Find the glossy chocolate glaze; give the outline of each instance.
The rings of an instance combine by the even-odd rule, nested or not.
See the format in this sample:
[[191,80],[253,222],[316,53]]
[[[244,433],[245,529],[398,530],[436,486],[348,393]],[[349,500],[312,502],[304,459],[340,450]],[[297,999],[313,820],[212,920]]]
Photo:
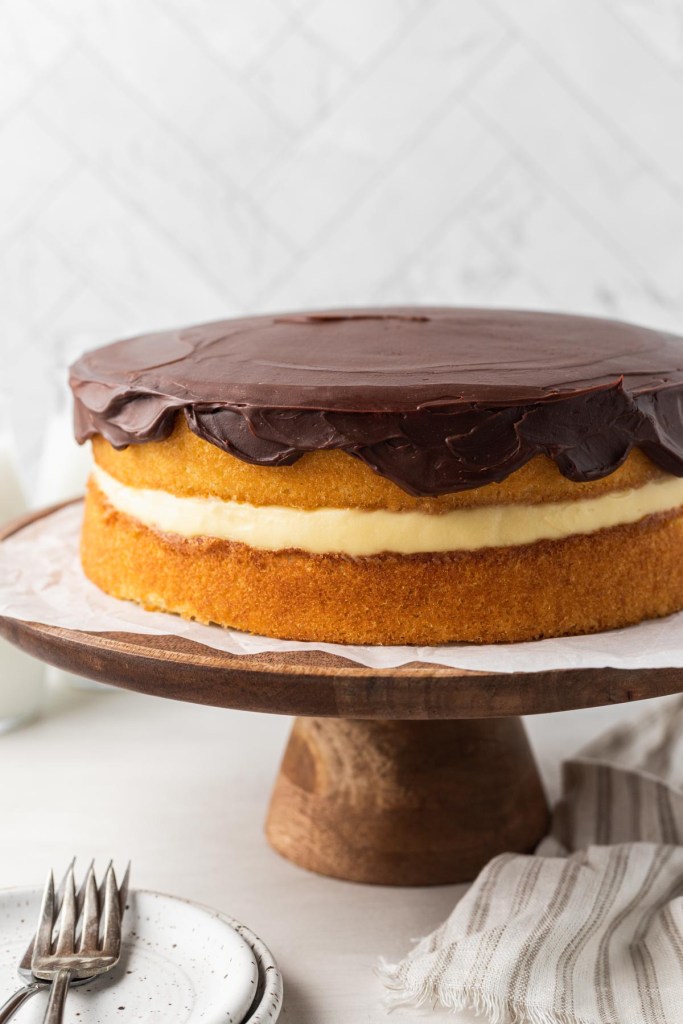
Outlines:
[[683,338],[604,319],[513,311],[417,307],[292,314],[230,320],[123,340],[87,353],[71,369],[77,439],[81,442],[100,433],[116,448],[168,437],[180,412],[196,435],[249,463],[270,466],[290,465],[308,451],[337,448],[353,455],[413,495],[434,495],[467,489],[502,480],[540,452],[551,457],[565,476],[580,482],[610,475],[636,446],[667,471],[683,477]]

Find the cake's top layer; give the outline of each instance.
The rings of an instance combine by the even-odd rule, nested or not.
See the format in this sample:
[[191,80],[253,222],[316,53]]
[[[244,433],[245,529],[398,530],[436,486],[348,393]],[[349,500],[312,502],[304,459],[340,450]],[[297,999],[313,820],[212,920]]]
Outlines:
[[501,480],[540,452],[552,457],[564,475],[579,482],[609,475],[636,446],[667,471],[683,477],[683,338],[609,320],[541,313],[422,307],[321,312],[230,320],[124,340],[85,354],[71,369],[77,440],[101,434],[115,447],[167,438],[181,409],[195,434],[247,462],[273,466],[291,464],[307,451],[340,447],[413,494],[432,495],[470,488]]

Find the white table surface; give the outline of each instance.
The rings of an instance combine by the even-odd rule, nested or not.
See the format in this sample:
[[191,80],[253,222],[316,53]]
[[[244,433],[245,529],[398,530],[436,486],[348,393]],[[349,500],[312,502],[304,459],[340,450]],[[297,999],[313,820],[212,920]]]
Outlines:
[[[464,886],[406,889],[364,886],[311,875],[282,859],[268,847],[263,834],[264,815],[290,723],[283,718],[195,706],[112,690],[98,693],[60,691],[39,721],[0,737],[0,886],[42,884],[48,866],[61,867],[76,853],[84,864],[91,856],[133,861],[133,885],[167,892],[209,904],[243,921],[265,940],[277,958],[285,977],[285,1002],[281,1020],[287,1024],[371,1024],[388,1020],[381,986],[374,972],[378,957],[400,958],[414,937],[422,936],[448,915]],[[540,716],[527,722],[551,795],[557,791],[559,759],[611,724],[646,707],[648,703]],[[469,1018],[444,1012],[396,1010],[391,1020],[465,1021]]]

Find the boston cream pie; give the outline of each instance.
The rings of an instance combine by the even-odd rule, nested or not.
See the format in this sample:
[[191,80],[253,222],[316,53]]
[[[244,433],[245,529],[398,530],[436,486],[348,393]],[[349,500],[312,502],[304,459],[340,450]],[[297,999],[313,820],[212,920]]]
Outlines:
[[86,575],[114,596],[196,619],[273,636],[355,643],[501,642],[599,631],[670,613],[683,607],[683,338],[611,321],[549,314],[438,308],[399,308],[271,316],[221,322],[125,340],[88,353],[71,368],[78,441],[92,438],[95,463],[86,502],[81,554]]

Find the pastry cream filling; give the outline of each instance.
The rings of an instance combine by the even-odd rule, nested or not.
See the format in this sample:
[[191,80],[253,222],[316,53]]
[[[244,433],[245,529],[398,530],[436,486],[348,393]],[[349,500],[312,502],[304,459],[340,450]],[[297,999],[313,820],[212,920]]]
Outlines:
[[636,522],[652,514],[672,511],[683,504],[683,478],[668,476],[635,489],[623,490],[575,501],[528,505],[490,506],[452,510],[438,515],[419,512],[328,508],[308,510],[279,506],[255,506],[251,504],[206,497],[179,497],[162,490],[130,487],[122,484],[95,464],[92,477],[113,508],[132,517],[148,527],[189,538],[201,536],[242,543],[265,550],[299,549],[311,553],[337,553],[353,556],[368,556],[386,552],[408,554],[477,550],[482,548],[524,545],[543,540],[554,540]]

